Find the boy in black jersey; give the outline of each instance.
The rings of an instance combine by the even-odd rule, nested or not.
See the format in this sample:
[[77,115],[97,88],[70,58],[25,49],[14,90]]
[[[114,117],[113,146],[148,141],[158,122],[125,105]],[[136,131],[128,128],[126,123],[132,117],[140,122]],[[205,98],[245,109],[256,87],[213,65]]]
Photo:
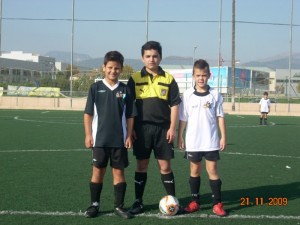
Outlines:
[[126,184],[124,170],[128,165],[128,157],[127,148],[132,148],[132,135],[134,119],[136,112],[134,101],[129,89],[125,84],[118,81],[118,78],[122,72],[124,59],[121,53],[114,51],[110,51],[105,56],[102,68],[105,75],[104,79],[91,85],[88,96],[84,113],[85,145],[88,148],[92,148],[93,156],[93,169],[90,184],[91,204],[85,213],[86,217],[97,217],[100,204],[100,198],[107,165],[109,160],[112,168],[115,202],[115,214],[127,219],[134,217],[123,208],[126,189]]

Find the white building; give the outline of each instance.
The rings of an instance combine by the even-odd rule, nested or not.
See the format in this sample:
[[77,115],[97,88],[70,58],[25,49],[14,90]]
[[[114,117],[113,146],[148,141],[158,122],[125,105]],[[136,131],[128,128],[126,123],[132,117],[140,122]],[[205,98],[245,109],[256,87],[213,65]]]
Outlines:
[[291,70],[291,75],[290,72],[288,69],[276,69],[276,83],[278,87],[283,87],[283,92],[285,92],[281,94],[285,94],[287,96],[290,94],[291,97],[299,97],[300,95],[297,91],[297,85],[299,85],[300,81],[300,70]]
[[16,83],[33,81],[45,76],[54,76],[56,70],[55,67],[55,58],[37,55],[37,54],[28,53],[24,53],[21,51],[12,51],[8,53],[2,53],[0,56],[0,82],[5,82],[9,83],[16,82]]

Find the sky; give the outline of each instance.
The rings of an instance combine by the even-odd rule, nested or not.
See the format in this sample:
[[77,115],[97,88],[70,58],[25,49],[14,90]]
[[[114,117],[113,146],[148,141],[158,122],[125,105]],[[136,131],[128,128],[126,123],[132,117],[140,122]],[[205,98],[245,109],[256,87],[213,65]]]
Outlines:
[[[148,33],[148,40],[160,41],[163,49],[163,57],[174,56],[202,58],[217,61],[220,48],[223,61],[231,61],[232,15],[232,0],[149,0]],[[103,57],[107,51],[116,50],[120,51],[125,58],[140,59],[141,54],[140,49],[147,39],[147,0],[74,0],[74,31],[73,52],[86,54],[93,58]],[[1,52],[20,51],[43,55],[50,51],[60,51],[71,52],[72,44],[72,0],[2,0],[1,48]],[[236,0],[236,29],[235,34],[236,50],[235,57],[239,62],[244,63],[254,60],[261,60],[284,54],[289,54],[290,42],[291,2],[293,4],[292,54],[300,53],[300,0]],[[221,3],[222,1],[222,23],[219,27]]]

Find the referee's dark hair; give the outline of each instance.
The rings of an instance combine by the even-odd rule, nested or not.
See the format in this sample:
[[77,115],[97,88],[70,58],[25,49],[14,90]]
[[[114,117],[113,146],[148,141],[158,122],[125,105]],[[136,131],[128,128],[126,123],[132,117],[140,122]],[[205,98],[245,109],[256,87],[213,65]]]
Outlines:
[[162,58],[162,48],[160,43],[156,41],[150,41],[146,42],[143,46],[142,45],[141,52],[142,57],[144,55],[144,51],[147,50],[153,50],[151,49],[157,50],[161,58]]
[[112,61],[120,63],[122,68],[123,68],[124,58],[122,54],[120,52],[116,51],[110,51],[108,52],[107,52],[104,58],[104,63],[102,64],[106,65],[109,61]]
[[194,69],[207,69],[207,70],[210,75],[210,69],[209,65],[206,60],[200,59],[198,61],[197,59],[194,63],[193,68],[193,75],[194,73]]

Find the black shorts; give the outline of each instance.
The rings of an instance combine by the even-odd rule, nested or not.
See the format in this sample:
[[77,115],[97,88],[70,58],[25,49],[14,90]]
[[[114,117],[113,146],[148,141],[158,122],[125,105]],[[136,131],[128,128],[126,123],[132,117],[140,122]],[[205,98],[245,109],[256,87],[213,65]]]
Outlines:
[[197,163],[202,161],[202,157],[209,161],[215,161],[220,160],[219,151],[220,150],[215,150],[217,151],[207,151],[189,152],[185,152],[184,158],[189,160],[189,161]]
[[121,169],[121,170],[127,167],[128,167],[129,163],[128,158],[128,153],[126,148],[107,148],[109,147],[103,148],[95,147],[92,149],[93,157],[93,165],[98,168],[106,168],[108,164],[109,159],[110,161],[110,166],[113,168],[117,169]]
[[151,155],[152,149],[156,159],[168,160],[174,158],[174,147],[173,143],[168,143],[168,140],[166,138],[168,128],[164,128],[164,127],[152,124],[135,124],[135,130],[137,138],[133,144],[133,153],[138,160],[149,159]]

